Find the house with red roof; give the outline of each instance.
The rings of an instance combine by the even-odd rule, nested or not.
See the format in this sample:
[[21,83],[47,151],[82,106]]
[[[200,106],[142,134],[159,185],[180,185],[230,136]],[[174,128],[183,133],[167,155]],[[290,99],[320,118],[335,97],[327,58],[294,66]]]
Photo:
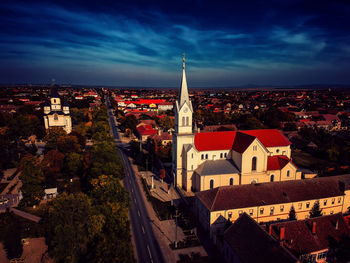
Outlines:
[[145,142],[150,135],[158,134],[157,133],[157,129],[154,129],[151,124],[146,124],[144,125],[139,126],[136,128],[137,132],[137,137],[143,142]]
[[[194,133],[192,124],[193,110],[188,93],[185,69],[185,64],[183,64],[183,70],[182,81],[178,100],[175,104],[175,131],[173,134],[173,172],[176,186],[182,188],[188,192],[196,192],[227,185],[236,185],[301,179],[301,173],[291,159],[291,143],[279,130],[273,129],[260,130],[220,131],[200,133]],[[208,104],[207,106],[214,106],[214,104]]]

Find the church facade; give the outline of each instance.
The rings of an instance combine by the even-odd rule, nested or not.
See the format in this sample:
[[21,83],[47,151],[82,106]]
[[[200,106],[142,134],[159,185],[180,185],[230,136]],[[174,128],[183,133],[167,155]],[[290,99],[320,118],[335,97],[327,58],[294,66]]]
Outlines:
[[69,107],[67,103],[62,103],[62,101],[55,87],[54,86],[51,90],[50,102],[44,105],[44,120],[45,128],[48,129],[54,127],[62,127],[67,133],[67,134],[71,132],[72,130],[72,124],[71,120]]
[[233,131],[209,132],[202,133],[193,131],[192,124],[193,109],[192,104],[189,98],[188,91],[185,68],[185,61],[183,58],[183,65],[182,78],[179,97],[175,104],[175,131],[173,134],[173,166],[174,184],[178,187],[188,191],[198,192],[222,186],[293,180],[301,179],[301,173],[291,160],[291,154],[290,141],[277,129]]

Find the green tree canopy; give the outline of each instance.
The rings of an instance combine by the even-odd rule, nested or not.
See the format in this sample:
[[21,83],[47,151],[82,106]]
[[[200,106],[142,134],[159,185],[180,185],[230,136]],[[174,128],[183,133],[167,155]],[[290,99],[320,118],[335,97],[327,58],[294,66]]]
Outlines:
[[63,193],[51,202],[46,213],[45,218],[48,230],[47,231],[47,240],[51,254],[56,261],[57,262],[67,262],[74,263],[79,261],[82,255],[86,254],[86,247],[91,237],[101,230],[103,219],[94,214],[91,202],[88,196],[82,193],[74,194],[76,195]]
[[70,177],[81,176],[83,171],[83,157],[81,154],[72,152],[71,153],[67,153],[64,160],[65,173]]
[[23,157],[20,164],[21,173],[20,175],[20,179],[22,182],[22,186],[21,190],[23,194],[23,199],[21,202],[26,206],[32,206],[38,204],[42,198],[44,194],[43,186],[44,178],[40,162],[38,158],[31,155],[26,155],[28,156]]
[[319,201],[315,201],[315,202],[310,212],[310,218],[314,218],[317,217],[322,216],[322,209],[320,209],[320,206]]

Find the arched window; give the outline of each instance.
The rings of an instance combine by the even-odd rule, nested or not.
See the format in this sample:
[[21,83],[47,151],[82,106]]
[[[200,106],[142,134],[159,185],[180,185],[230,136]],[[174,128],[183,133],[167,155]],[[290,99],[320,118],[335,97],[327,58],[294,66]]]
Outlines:
[[186,126],[189,126],[189,117],[186,117]]
[[205,157],[205,159],[208,159],[208,154],[206,154]]
[[193,154],[192,152],[191,157],[193,160]]
[[185,117],[182,117],[182,126],[185,126],[186,125],[185,121]]
[[58,116],[55,112],[54,116],[54,120],[57,121],[58,120]]
[[220,158],[223,158],[223,153],[220,153]]
[[255,179],[251,181],[251,184],[256,184],[257,182]]
[[210,189],[213,189],[214,187],[214,179],[211,179],[210,182]]
[[274,180],[274,174],[271,174],[270,178],[270,182],[273,182]]
[[230,178],[229,184],[232,185],[234,185],[234,178]]
[[287,177],[291,176],[290,175],[290,171],[288,169],[287,171]]
[[201,158],[203,161],[204,157],[204,154],[201,154]]
[[253,157],[252,160],[252,171],[256,171],[257,169],[257,157]]

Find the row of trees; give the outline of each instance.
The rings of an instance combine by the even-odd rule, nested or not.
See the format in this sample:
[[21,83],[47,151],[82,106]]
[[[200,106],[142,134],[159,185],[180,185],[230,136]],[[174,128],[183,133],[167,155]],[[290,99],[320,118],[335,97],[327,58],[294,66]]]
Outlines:
[[105,106],[93,113],[92,129],[93,146],[83,154],[84,163],[81,180],[84,185],[83,192],[75,193],[64,193],[60,195],[47,206],[44,222],[46,230],[46,238],[49,248],[50,255],[58,262],[133,262],[132,249],[130,245],[130,236],[128,216],[129,196],[120,181],[124,176],[124,171],[112,139],[109,133],[109,127]]

